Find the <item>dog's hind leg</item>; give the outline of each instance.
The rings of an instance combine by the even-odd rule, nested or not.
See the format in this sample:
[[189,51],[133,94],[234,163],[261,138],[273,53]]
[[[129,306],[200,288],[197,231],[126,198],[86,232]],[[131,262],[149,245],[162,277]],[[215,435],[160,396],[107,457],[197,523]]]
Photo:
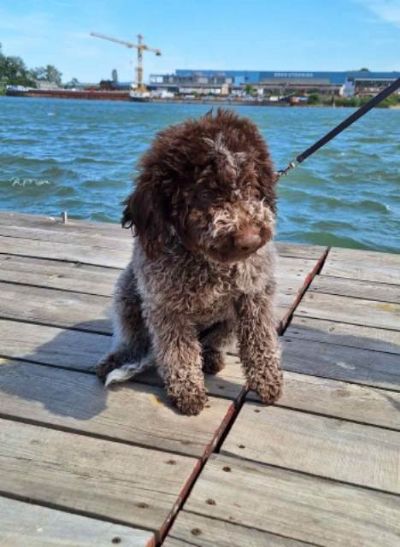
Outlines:
[[203,371],[208,374],[216,374],[224,368],[225,364],[224,362],[222,348],[230,341],[234,334],[235,325],[233,320],[227,319],[214,324],[210,327],[200,332],[199,339],[202,347],[203,367]]
[[113,334],[111,351],[102,358],[96,368],[96,372],[99,377],[104,380],[111,371],[124,365],[129,363],[133,367],[136,362],[139,370],[141,368],[139,364],[148,354],[150,346],[149,334],[146,326],[143,320],[141,308],[141,299],[137,290],[136,281],[133,273],[129,267],[121,274],[117,283],[115,293],[113,300]]

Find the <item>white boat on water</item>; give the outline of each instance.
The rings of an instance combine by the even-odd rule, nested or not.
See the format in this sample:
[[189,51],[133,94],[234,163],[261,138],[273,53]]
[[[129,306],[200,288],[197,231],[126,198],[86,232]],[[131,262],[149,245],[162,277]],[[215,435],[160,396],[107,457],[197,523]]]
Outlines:
[[129,93],[130,100],[138,102],[149,102],[151,98],[150,92],[146,91],[142,91],[132,90]]

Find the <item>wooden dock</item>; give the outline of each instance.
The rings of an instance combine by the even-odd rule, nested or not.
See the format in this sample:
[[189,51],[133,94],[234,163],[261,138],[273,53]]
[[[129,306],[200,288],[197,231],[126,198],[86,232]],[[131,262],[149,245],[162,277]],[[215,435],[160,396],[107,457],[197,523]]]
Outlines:
[[94,375],[93,366],[110,345],[109,303],[114,281],[130,256],[130,233],[114,225],[70,221],[66,224],[48,217],[0,213],[0,546],[12,546],[103,545],[184,547],[193,545],[215,547],[330,545],[382,547],[400,545],[400,255],[280,243],[278,312],[284,350],[285,392],[276,407],[262,407],[254,393],[246,393],[237,355],[227,354],[228,365],[218,377],[208,377],[209,405],[199,417],[183,417],[168,405],[156,374],[146,374],[138,380],[106,391]]

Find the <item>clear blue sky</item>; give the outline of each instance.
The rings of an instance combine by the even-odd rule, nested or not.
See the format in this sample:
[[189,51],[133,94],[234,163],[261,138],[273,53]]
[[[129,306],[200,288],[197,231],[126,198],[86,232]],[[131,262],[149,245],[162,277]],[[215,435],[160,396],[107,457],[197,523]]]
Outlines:
[[30,68],[51,63],[61,70],[65,81],[75,76],[82,81],[98,81],[102,78],[108,78],[113,68],[117,68],[121,82],[132,79],[135,63],[132,51],[112,43],[89,37],[90,30],[100,32],[131,41],[139,31],[144,35],[147,43],[162,50],[162,57],[156,57],[152,54],[145,55],[145,78],[151,73],[170,72],[177,68],[218,69],[313,70],[338,70],[357,69],[365,66],[373,70],[400,70],[400,0],[140,0],[2,0],[0,4],[0,41],[6,54],[20,55]]

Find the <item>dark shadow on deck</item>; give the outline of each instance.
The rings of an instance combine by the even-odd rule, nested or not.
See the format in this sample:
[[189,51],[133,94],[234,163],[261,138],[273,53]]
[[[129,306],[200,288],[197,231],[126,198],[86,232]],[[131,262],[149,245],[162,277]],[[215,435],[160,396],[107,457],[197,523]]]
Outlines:
[[[107,401],[110,391],[127,390],[134,392],[148,392],[152,387],[160,403],[166,405],[174,412],[178,412],[169,403],[162,387],[163,383],[156,370],[148,371],[127,382],[110,386],[107,390],[95,374],[95,365],[111,346],[111,336],[87,332],[87,322],[73,325],[73,329],[64,329],[50,341],[39,346],[35,352],[16,356],[5,356],[9,361],[3,359],[0,368],[0,392],[11,394],[21,399],[39,402],[45,408],[54,415],[71,417],[80,421],[89,420],[103,412],[107,407]],[[218,380],[221,396],[233,390],[240,394],[237,385],[221,378]],[[108,320],[97,321],[102,329],[107,328]]]

